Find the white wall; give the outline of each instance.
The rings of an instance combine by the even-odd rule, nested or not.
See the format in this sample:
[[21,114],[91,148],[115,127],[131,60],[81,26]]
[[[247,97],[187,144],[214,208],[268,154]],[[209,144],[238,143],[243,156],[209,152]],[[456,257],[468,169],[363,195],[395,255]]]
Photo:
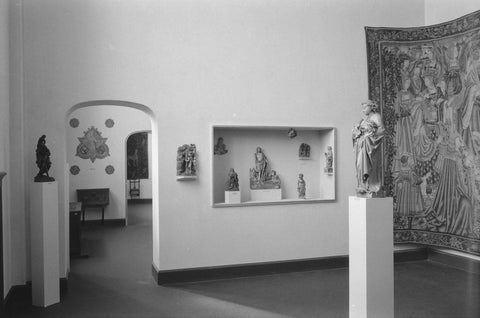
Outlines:
[[[151,130],[150,119],[147,114],[135,109],[118,106],[107,106],[103,105],[81,108],[71,113],[67,120],[67,161],[70,167],[76,164],[80,169],[80,173],[76,175],[69,174],[70,186],[70,201],[76,201],[76,190],[92,188],[110,188],[110,203],[105,209],[105,219],[124,219],[126,215],[126,194],[125,190],[126,176],[126,139],[132,132]],[[102,159],[96,158],[93,162],[89,159],[83,159],[76,155],[79,142],[78,138],[83,137],[85,132],[93,125],[101,134],[102,138],[108,138],[105,143],[109,148],[110,155]],[[90,209],[86,211],[86,219],[99,219],[101,211]],[[68,124],[73,117],[79,120],[79,126],[75,128]],[[105,172],[106,165],[112,165],[115,169],[113,174],[109,175]],[[105,122],[108,118],[114,120],[114,126],[110,128],[106,127]]]
[[[8,156],[9,163],[8,174],[4,183],[4,194],[8,203],[4,217],[5,240],[4,244],[5,252],[5,286],[7,291],[14,285],[24,284],[26,280],[28,264],[26,259],[27,251],[27,243],[31,239],[27,238],[25,206],[24,159],[25,154],[24,145],[23,91],[23,48],[22,25],[22,5],[21,0],[1,1],[9,4],[8,10],[1,9],[2,14],[8,14],[8,18],[2,16],[1,21],[8,24],[8,29],[2,25],[1,30],[9,33],[8,46],[3,43],[0,47],[5,49],[9,46],[9,69],[7,73],[2,72],[2,76],[9,75],[9,94],[0,94],[5,100],[0,103],[2,108],[10,106],[10,114],[0,111],[1,116],[0,137],[9,139],[10,147],[0,147]],[[1,83],[2,90],[8,87],[8,83]]]
[[[351,127],[360,117],[360,102],[367,98],[367,71],[364,26],[419,26],[424,22],[424,3],[416,0],[380,1],[301,1],[273,0],[195,1],[43,0],[24,0],[25,65],[25,105],[26,149],[34,149],[38,136],[46,133],[52,153],[52,175],[62,175],[67,160],[65,150],[65,114],[72,105],[89,100],[114,99],[139,103],[148,106],[155,114],[159,130],[158,195],[161,199],[158,219],[154,218],[154,264],[160,270],[202,266],[245,263],[341,255],[348,252],[347,197],[354,193],[355,184],[353,157],[350,136]],[[337,128],[337,201],[332,203],[216,209],[211,208],[210,132],[211,123],[290,125],[292,121],[308,126],[333,126]],[[199,175],[196,181],[187,183],[175,181],[177,147],[185,143],[196,143],[199,154]],[[35,165],[33,156],[26,161],[27,175],[34,175]]]
[[[8,1],[4,0],[0,0],[0,172],[7,171],[9,174],[9,162],[8,158],[9,152],[9,68],[9,32]],[[3,189],[3,214],[5,215],[2,221],[3,243],[6,248],[3,251],[3,257],[5,265],[2,275],[5,280],[4,286],[0,286],[4,291],[5,295],[8,290],[5,286],[10,286],[10,275],[6,275],[9,271],[11,265],[9,261],[10,257],[10,238],[11,234],[10,227],[10,206],[8,194],[9,187],[6,184],[10,178],[6,178],[3,182],[5,186]]]
[[477,0],[458,0],[454,1],[448,0],[425,0],[425,25],[431,25],[453,20],[475,11],[480,10],[480,2]]

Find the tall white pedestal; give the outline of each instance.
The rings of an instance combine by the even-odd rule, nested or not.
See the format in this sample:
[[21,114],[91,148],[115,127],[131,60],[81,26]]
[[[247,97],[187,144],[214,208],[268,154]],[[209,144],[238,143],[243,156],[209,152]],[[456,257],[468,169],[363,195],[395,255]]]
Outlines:
[[350,195],[349,200],[349,318],[394,318],[394,313],[393,238],[393,198],[361,198]]
[[60,302],[60,285],[59,262],[59,231],[58,190],[58,186],[57,182],[39,182],[31,184],[30,211],[31,247],[32,287],[32,305],[37,306],[45,307]]

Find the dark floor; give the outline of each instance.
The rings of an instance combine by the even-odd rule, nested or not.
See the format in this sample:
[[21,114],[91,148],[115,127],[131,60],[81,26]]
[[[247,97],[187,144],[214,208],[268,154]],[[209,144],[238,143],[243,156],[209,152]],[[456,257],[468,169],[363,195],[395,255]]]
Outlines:
[[[46,308],[35,308],[26,303],[22,304],[16,303],[8,317],[80,317],[84,318],[93,317],[169,317],[222,318],[237,317],[348,317],[348,269],[339,269],[303,272],[166,286],[157,286],[151,275],[151,233],[150,204],[137,203],[129,209],[129,227],[117,227],[96,225],[84,229],[84,236],[90,243],[89,258],[72,260],[67,293],[60,303]],[[395,264],[395,317],[443,318],[480,317],[480,276],[428,261],[418,261]]]

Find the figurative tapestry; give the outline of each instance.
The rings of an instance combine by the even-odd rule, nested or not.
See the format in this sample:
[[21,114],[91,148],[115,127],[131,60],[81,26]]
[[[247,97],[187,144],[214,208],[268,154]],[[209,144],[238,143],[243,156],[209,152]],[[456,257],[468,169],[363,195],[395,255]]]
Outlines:
[[453,21],[428,27],[398,29],[366,27],[369,82],[369,98],[380,105],[385,127],[385,137],[383,153],[385,192],[394,198],[394,238],[396,243],[409,242],[452,248],[480,256],[480,10]]
[[149,179],[148,160],[148,132],[143,132],[141,133],[137,133],[130,135],[127,141],[127,180],[144,179]]

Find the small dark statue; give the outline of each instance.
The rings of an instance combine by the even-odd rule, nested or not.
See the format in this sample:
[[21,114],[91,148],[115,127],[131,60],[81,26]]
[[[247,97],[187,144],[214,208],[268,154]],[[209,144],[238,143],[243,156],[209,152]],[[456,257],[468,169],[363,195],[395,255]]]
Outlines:
[[36,155],[36,163],[39,169],[38,173],[33,180],[36,182],[49,182],[56,180],[48,175],[48,171],[51,166],[50,156],[50,152],[46,145],[46,136],[42,135],[39,139],[37,144]]

